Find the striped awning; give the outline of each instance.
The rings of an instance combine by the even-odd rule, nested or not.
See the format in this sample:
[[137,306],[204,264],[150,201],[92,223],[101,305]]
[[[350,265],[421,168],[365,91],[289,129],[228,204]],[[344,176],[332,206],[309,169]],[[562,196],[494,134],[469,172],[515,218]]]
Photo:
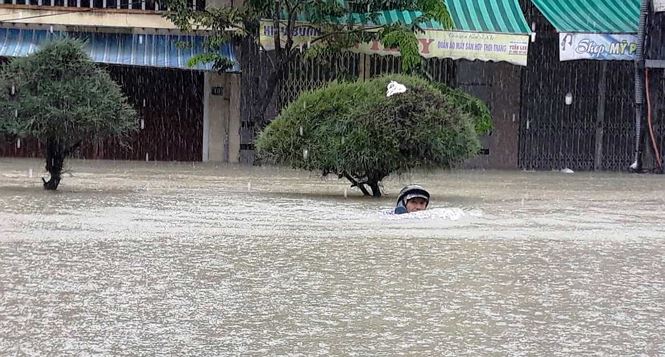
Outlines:
[[[452,18],[454,26],[452,30],[459,31],[516,34],[530,34],[530,29],[517,0],[440,0],[445,2]],[[372,20],[367,14],[359,13],[352,14],[350,19],[346,17],[337,20],[341,23],[347,23],[367,25],[383,25],[399,23],[410,25],[417,21],[423,12],[415,11],[405,11],[392,10],[379,12]],[[441,25],[435,21],[428,21],[419,24],[424,29],[442,29]],[[308,22],[307,16],[303,15],[298,21]]]
[[601,33],[612,34],[637,33],[639,24],[640,0],[532,0],[535,5],[559,32],[570,33]]
[[523,34],[529,34],[531,31],[517,0],[446,0],[446,4],[454,22],[456,30],[476,32]]
[[[189,67],[188,62],[194,55],[204,53],[204,37],[193,35],[134,34],[111,33],[75,32],[66,32],[69,36],[84,39],[88,53],[95,62],[103,63],[155,67],[206,70],[212,70],[211,64]],[[38,49],[40,44],[51,37],[62,35],[62,32],[34,29],[0,28],[0,56],[11,57],[20,57],[29,55]],[[239,65],[236,59],[233,46],[224,44],[220,50],[221,54],[232,61],[235,65],[228,71],[239,72]]]

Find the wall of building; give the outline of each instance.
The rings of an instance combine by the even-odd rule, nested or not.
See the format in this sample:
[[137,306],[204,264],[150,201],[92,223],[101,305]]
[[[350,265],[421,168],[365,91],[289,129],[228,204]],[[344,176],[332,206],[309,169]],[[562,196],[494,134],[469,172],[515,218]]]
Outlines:
[[[238,162],[240,149],[240,75],[207,73],[193,71],[123,66],[107,66],[112,76],[122,86],[130,101],[138,109],[141,129],[128,140],[129,147],[125,147],[113,140],[87,145],[82,148],[80,156],[92,159],[115,159]],[[163,17],[163,13],[154,11],[157,5],[153,0],[143,11],[138,4],[130,10],[127,3],[107,2],[75,1],[50,3],[46,1],[42,7],[20,0],[14,3],[0,3],[3,13],[3,21],[9,26],[36,28],[50,28],[54,30],[81,29],[109,32],[169,33],[178,31],[177,27]],[[41,156],[42,146],[35,140],[23,140],[19,145],[12,139],[0,138],[0,156]],[[242,0],[208,0],[205,6],[238,6],[242,4]],[[192,0],[197,7],[203,4],[201,0]]]
[[493,130],[487,135],[481,137],[482,151],[476,158],[466,161],[464,166],[470,168],[517,169],[518,150],[518,141],[520,110],[521,67],[505,63],[492,63],[476,61],[456,60],[456,87],[481,99],[487,104],[492,114]]
[[240,79],[239,74],[218,74],[211,71],[204,74],[204,98],[203,102],[204,112],[202,155],[202,161],[225,162],[230,162],[234,163],[239,161],[240,145]]

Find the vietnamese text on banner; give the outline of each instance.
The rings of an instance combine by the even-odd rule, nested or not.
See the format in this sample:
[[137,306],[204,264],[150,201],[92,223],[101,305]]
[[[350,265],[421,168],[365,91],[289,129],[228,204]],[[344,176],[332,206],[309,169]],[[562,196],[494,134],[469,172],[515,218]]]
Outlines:
[[[502,61],[526,67],[527,63],[529,35],[499,34],[433,30],[428,30],[423,33],[416,34],[419,44],[420,55],[426,58],[444,58],[489,61]],[[302,23],[295,26],[292,35],[295,47],[311,43],[312,40],[321,35],[319,30],[307,24]],[[392,55],[399,56],[399,50],[386,48],[378,41],[359,44],[349,50],[353,52],[367,54]],[[260,31],[260,43],[267,50],[274,50],[274,29],[271,23],[262,21]],[[281,35],[285,34],[285,27],[280,27]],[[284,36],[281,40],[282,47],[286,40]]]

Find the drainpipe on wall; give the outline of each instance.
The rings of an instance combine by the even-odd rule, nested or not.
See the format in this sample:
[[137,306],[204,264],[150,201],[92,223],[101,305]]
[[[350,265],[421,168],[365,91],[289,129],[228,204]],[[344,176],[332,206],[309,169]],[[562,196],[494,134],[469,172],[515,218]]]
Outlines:
[[642,139],[644,136],[644,94],[645,86],[644,71],[645,65],[644,56],[645,30],[650,0],[642,0],[640,11],[640,18],[638,32],[638,38],[637,51],[635,63],[635,101],[636,107],[635,130],[635,149],[634,162],[630,165],[629,170],[633,172],[640,172],[642,169]]

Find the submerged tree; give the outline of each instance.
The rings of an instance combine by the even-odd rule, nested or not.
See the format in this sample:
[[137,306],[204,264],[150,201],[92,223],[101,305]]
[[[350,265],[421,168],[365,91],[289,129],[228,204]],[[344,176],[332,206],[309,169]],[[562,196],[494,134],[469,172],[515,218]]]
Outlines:
[[85,140],[98,140],[108,137],[116,137],[121,139],[136,128],[136,112],[128,103],[119,86],[112,80],[107,72],[97,66],[86,53],[81,42],[72,39],[62,38],[45,44],[40,50],[24,58],[16,58],[0,70],[0,106],[6,109],[0,115],[0,131],[12,137],[33,137],[46,145],[46,169],[50,175],[49,181],[42,179],[46,190],[56,190],[60,182],[65,158],[69,157]]
[[[346,83],[334,82],[323,88],[305,93],[283,110],[279,117],[270,123],[257,139],[257,149],[260,158],[267,162],[313,171],[321,171],[323,175],[334,174],[347,179],[366,195],[381,197],[379,183],[391,173],[402,173],[415,168],[447,168],[478,153],[480,146],[475,126],[483,130],[489,129],[488,125],[478,125],[481,121],[467,107],[468,101],[460,99],[455,100],[419,77],[396,75],[382,77],[365,82]],[[406,85],[406,92],[387,96],[386,89],[391,80]]]
[[[416,34],[425,22],[436,21],[445,29],[452,28],[452,21],[443,0],[314,0],[245,0],[240,6],[222,5],[215,7],[211,6],[203,10],[192,9],[189,0],[167,0],[171,10],[166,16],[184,31],[199,29],[207,30],[211,36],[207,42],[210,52],[196,56],[191,63],[212,62],[217,70],[226,70],[231,64],[216,51],[221,43],[233,39],[250,42],[262,47],[260,40],[260,22],[267,20],[274,31],[273,54],[267,57],[270,67],[267,71],[267,77],[259,79],[266,82],[261,89],[260,94],[251,98],[257,116],[252,120],[261,128],[266,122],[265,114],[280,80],[289,79],[289,65],[303,49],[309,58],[346,50],[359,43],[374,40],[380,41],[388,48],[399,48],[403,69],[409,71],[420,65],[421,61]],[[377,17],[385,10],[416,11],[420,16],[407,20],[401,19],[392,23],[378,25]],[[294,29],[299,25],[297,21],[305,22],[307,27],[317,31],[303,48],[294,41]]]

